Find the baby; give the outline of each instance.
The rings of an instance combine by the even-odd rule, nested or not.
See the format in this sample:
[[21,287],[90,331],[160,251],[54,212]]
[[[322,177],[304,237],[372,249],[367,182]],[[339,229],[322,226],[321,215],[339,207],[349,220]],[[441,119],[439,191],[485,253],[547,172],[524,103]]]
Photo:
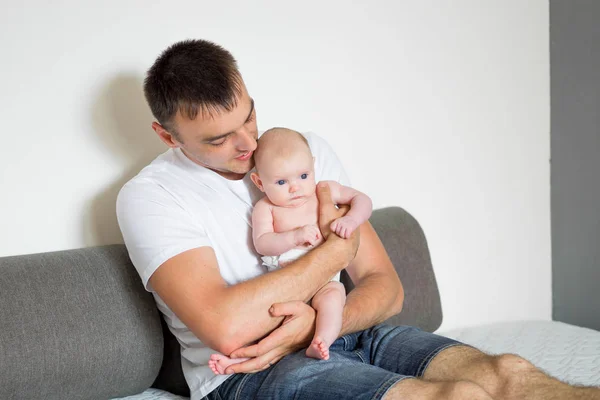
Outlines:
[[[267,195],[255,204],[252,216],[254,248],[262,255],[263,264],[270,270],[280,268],[297,259],[322,242],[323,238],[318,226],[318,203],[314,170],[314,160],[307,141],[300,133],[284,128],[274,128],[265,132],[259,139],[258,148],[254,154],[256,170],[251,176],[252,182]],[[342,323],[342,313],[345,302],[345,291],[338,275],[318,291],[311,300],[311,306],[317,311],[315,335],[306,352],[307,356],[325,360],[329,359],[329,347],[337,339]],[[372,210],[371,198],[362,193],[333,181],[326,181],[330,188],[332,199],[335,204],[347,204],[352,206],[346,215],[333,221],[330,227],[332,232],[343,238],[349,238],[355,229],[368,220]],[[216,354],[211,357],[209,364],[215,373],[222,373],[230,365],[246,359],[233,359]]]

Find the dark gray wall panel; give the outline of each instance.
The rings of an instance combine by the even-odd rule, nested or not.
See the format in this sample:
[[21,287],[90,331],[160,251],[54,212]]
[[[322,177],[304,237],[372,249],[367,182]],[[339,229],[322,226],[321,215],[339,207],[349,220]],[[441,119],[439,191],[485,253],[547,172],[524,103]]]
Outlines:
[[550,1],[550,32],[551,88],[551,188],[553,283],[553,316],[556,320],[600,330],[600,69],[600,1]]

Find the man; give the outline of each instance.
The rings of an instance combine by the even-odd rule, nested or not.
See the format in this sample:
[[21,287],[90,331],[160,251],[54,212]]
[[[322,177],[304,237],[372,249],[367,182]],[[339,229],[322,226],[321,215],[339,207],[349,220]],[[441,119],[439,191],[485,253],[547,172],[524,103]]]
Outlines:
[[[333,206],[327,187],[319,187],[319,223],[325,242],[302,258],[281,269],[266,274],[252,245],[250,218],[252,207],[261,195],[248,178],[258,137],[255,107],[231,53],[208,41],[192,40],[174,44],[159,57],[149,71],[144,86],[146,98],[157,121],[151,125],[169,149],[123,187],[117,201],[118,220],[132,260],[148,290],[152,292],[170,328],[182,345],[182,365],[193,399],[252,398],[311,399],[499,399],[600,398],[598,389],[574,388],[545,376],[527,361],[513,355],[489,356],[455,341],[408,327],[391,327],[378,324],[402,310],[403,288],[381,243],[370,224],[366,223],[348,240],[329,233],[329,222],[346,212]],[[301,350],[309,344],[314,330],[315,311],[305,303],[324,285],[344,267],[356,286],[347,296],[340,338],[331,347],[329,361],[307,358]],[[306,136],[316,160],[315,172],[317,180],[333,180],[349,185],[344,171],[331,148],[315,134]],[[212,374],[207,364],[214,350],[235,358],[250,357],[247,361],[229,367],[225,376]]]

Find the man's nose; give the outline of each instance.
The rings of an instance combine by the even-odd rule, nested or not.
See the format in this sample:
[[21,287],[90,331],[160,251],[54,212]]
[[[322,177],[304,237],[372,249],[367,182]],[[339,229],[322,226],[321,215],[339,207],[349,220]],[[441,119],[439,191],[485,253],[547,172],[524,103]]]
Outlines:
[[247,152],[250,151],[254,151],[257,147],[257,141],[253,133],[249,129],[243,128],[237,133],[238,140],[236,144],[238,149],[238,150]]

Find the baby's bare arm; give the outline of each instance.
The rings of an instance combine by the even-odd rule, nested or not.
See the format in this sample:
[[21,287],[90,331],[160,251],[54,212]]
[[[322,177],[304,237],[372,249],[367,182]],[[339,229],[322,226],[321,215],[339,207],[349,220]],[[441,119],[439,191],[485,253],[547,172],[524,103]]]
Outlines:
[[359,226],[365,222],[370,218],[372,211],[372,201],[366,194],[354,189],[340,184],[334,181],[325,181],[331,187],[332,199],[335,204],[350,205],[350,209],[345,216],[336,220],[332,224],[331,229],[336,232],[339,236],[346,238]]

